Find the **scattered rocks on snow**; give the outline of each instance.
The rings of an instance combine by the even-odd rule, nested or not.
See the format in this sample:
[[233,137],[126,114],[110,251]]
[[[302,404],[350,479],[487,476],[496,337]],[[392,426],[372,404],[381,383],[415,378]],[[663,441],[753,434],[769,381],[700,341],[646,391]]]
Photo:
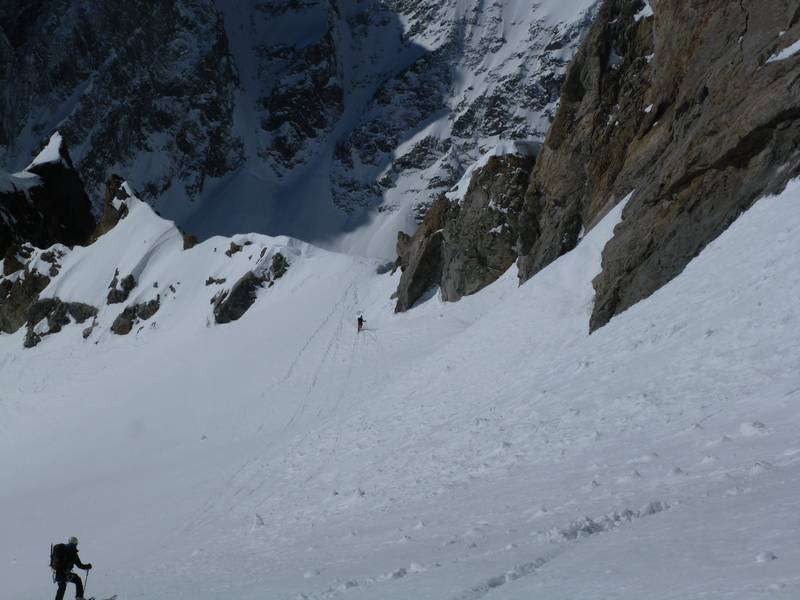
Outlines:
[[24,345],[27,349],[36,346],[44,336],[50,335],[58,332],[73,321],[80,324],[96,316],[98,312],[97,308],[87,304],[71,302],[63,302],[57,298],[46,298],[33,303],[28,312],[27,319],[28,325]]

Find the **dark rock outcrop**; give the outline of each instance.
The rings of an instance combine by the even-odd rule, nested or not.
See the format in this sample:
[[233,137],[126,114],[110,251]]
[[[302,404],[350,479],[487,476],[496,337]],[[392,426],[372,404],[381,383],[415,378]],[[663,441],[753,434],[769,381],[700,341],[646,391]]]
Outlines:
[[[463,199],[450,201],[443,195],[427,214],[415,235],[399,234],[397,247],[399,265],[403,271],[398,289],[396,311],[401,312],[408,309],[435,285],[440,285],[444,301],[457,301],[463,296],[473,294],[493,282],[517,260],[518,217],[535,160],[534,156],[505,155],[491,156],[485,165],[474,172]],[[535,152],[537,146],[531,146],[531,153]]]
[[160,307],[160,295],[155,298],[145,303],[141,303],[128,306],[117,317],[112,324],[111,331],[118,335],[126,335],[130,333],[135,325],[141,320],[148,320],[157,313]]
[[276,252],[272,258],[272,262],[270,267],[270,271],[273,281],[282,277],[286,272],[288,270],[289,264],[285,256],[281,252]]
[[442,296],[445,301],[457,301],[463,296],[473,294],[493,282],[516,262],[517,220],[535,160],[533,156],[504,155],[490,158],[486,165],[475,173],[461,203],[452,207],[445,229],[443,249]]
[[103,205],[103,211],[95,229],[90,238],[90,243],[94,242],[101,236],[108,232],[116,226],[118,222],[126,217],[128,213],[128,206],[124,201],[130,197],[127,191],[122,185],[126,182],[119,176],[113,173],[106,182],[106,188]]
[[0,280],[0,332],[9,333],[14,333],[27,322],[30,308],[38,299],[40,294],[50,282],[50,278],[36,271],[29,271],[25,269],[21,276],[12,280],[7,278]]
[[[49,265],[46,275],[30,264],[37,258],[37,250],[29,244],[19,246],[13,245],[7,250],[3,265],[3,272],[0,278],[0,332],[14,333],[27,322],[30,327],[36,324],[30,321],[32,314],[35,319],[39,313],[34,308],[38,303],[40,294],[59,273],[61,268],[60,260],[66,254],[58,245],[45,252],[38,253],[38,257],[44,263]],[[79,315],[81,308],[76,305],[73,310]]]
[[800,38],[800,13],[795,5],[781,0],[651,2],[656,16],[648,16],[643,0],[608,0],[604,5],[568,72],[559,110],[537,162],[520,219],[520,275],[522,282],[577,244],[582,229],[589,229],[616,203],[635,190],[611,241],[604,250],[602,273],[595,279],[596,301],[590,323],[593,330],[668,282],[760,196],[778,191],[800,172],[800,54],[777,62],[767,59]]
[[27,242],[44,249],[56,243],[72,246],[86,243],[95,225],[90,203],[81,179],[73,166],[66,146],[62,143],[58,149],[58,158],[51,161],[30,166],[26,172],[11,176],[0,173],[0,255],[4,255],[12,244],[20,245]]
[[[36,346],[43,337],[59,332],[65,326],[74,321],[79,324],[84,323],[87,319],[95,317],[98,313],[97,308],[83,303],[63,302],[57,298],[49,298],[35,301],[28,311],[27,318],[28,325],[24,345],[27,349]],[[38,326],[41,322],[46,322],[46,329]]]
[[225,252],[226,256],[231,257],[235,254],[242,251],[243,247],[240,245],[232,241],[228,250]]
[[107,304],[117,304],[125,302],[129,296],[131,291],[135,288],[137,284],[136,280],[132,274],[130,274],[120,280],[118,278],[118,271],[116,271],[113,279],[109,286],[109,291],[107,295]]
[[[291,264],[282,253],[276,252],[272,257],[268,268],[262,266],[255,271],[248,271],[234,284],[230,291],[224,290],[217,293],[211,301],[214,306],[213,310],[216,323],[221,324],[229,323],[240,319],[256,301],[258,289],[265,287],[271,288],[277,280],[284,276]],[[217,280],[210,277],[206,283],[224,283],[225,279]],[[262,251],[262,260],[264,252]]]
[[189,250],[197,245],[199,241],[196,235],[184,233],[183,236],[183,250]]
[[409,309],[428,291],[434,286],[440,283],[443,269],[443,250],[444,230],[451,211],[451,202],[442,195],[433,205],[413,237],[400,231],[397,244],[398,262],[402,272],[397,292],[396,312],[402,312]]
[[242,317],[255,301],[258,290],[266,280],[264,276],[258,276],[250,270],[237,281],[228,293],[222,293],[218,296],[214,306],[214,314],[216,323],[223,324],[235,321]]

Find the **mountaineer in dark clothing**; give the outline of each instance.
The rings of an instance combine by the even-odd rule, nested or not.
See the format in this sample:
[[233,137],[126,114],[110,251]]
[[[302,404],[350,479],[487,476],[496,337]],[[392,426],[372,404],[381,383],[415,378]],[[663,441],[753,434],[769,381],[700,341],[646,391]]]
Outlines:
[[57,544],[52,548],[50,565],[54,572],[54,580],[59,586],[54,600],[62,600],[66,589],[67,583],[74,583],[76,588],[76,600],[84,600],[83,582],[77,574],[71,572],[75,566],[88,572],[92,567],[91,563],[84,564],[80,560],[77,547],[78,543],[78,539],[72,535],[69,539],[67,544]]

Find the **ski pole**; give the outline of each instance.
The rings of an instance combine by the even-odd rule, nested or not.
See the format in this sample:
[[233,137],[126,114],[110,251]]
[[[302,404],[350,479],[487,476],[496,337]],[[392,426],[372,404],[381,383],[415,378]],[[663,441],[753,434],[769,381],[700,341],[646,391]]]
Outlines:
[[84,597],[86,597],[88,588],[88,580],[90,572],[90,570],[86,570],[86,575],[84,587]]

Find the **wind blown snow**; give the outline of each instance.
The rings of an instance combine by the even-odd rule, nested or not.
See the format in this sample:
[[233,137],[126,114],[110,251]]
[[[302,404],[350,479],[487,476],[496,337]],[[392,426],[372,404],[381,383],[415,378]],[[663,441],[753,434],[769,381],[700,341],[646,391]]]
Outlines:
[[[174,259],[172,234],[147,213],[129,215],[139,231],[141,280],[176,281],[171,304],[153,318],[156,325],[124,338],[106,334],[83,343],[79,326],[69,326],[31,350],[21,351],[21,333],[0,337],[0,507],[6,518],[0,556],[8,598],[31,600],[53,593],[44,556],[50,543],[74,534],[81,538],[82,559],[94,562],[88,594],[118,593],[124,599],[368,599],[671,598],[797,598],[800,592],[796,522],[800,503],[800,374],[800,211],[800,180],[779,195],[761,200],[697,257],[679,277],[590,336],[587,327],[602,250],[623,214],[622,202],[569,252],[519,288],[513,270],[478,294],[446,306],[434,296],[409,313],[394,315],[390,296],[398,277],[375,274],[376,262],[304,247],[278,285],[264,291],[241,320],[226,326],[208,325],[202,265],[214,254],[214,238]],[[75,250],[63,270],[91,272],[90,258]],[[135,233],[116,229],[107,234],[109,256],[119,236]],[[369,329],[356,334],[355,317],[363,311]],[[63,287],[50,291],[69,296],[82,290]]]

